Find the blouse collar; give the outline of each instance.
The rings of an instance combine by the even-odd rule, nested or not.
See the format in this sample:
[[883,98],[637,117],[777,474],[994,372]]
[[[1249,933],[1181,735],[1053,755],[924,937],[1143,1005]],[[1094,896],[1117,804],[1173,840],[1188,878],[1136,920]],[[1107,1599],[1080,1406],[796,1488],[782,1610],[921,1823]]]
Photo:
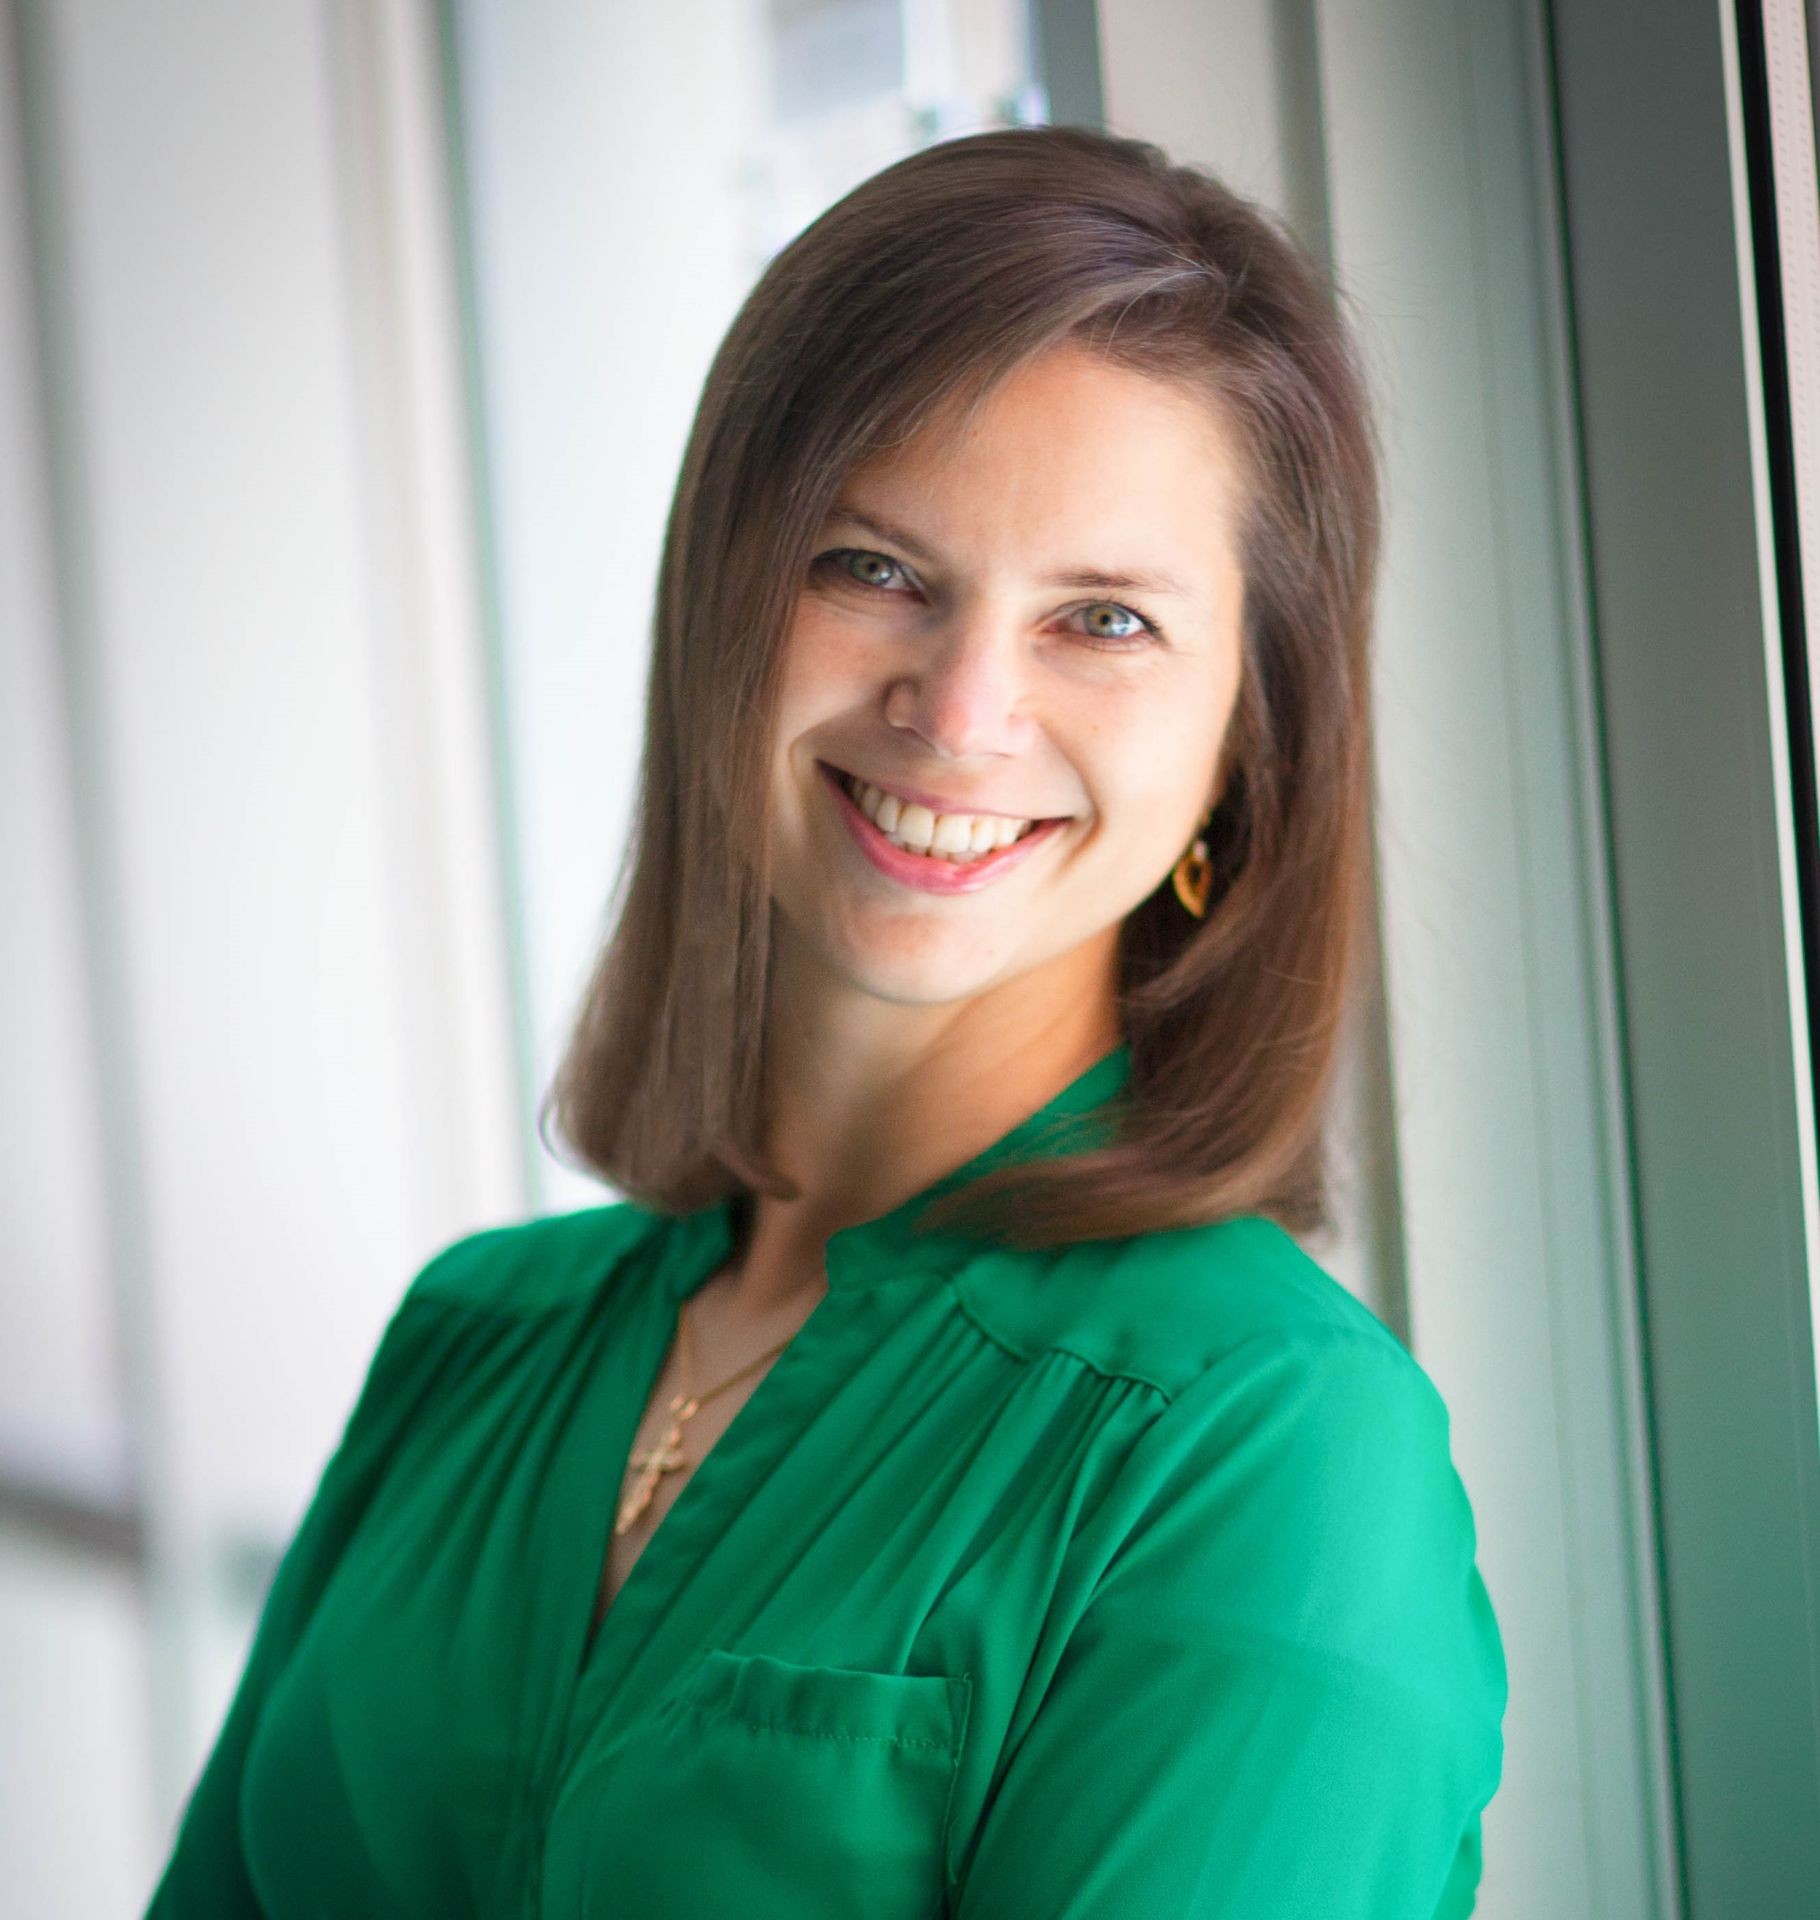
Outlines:
[[[983,1243],[955,1229],[918,1229],[918,1220],[936,1198],[1001,1165],[1052,1155],[1081,1151],[1104,1144],[1111,1137],[1114,1099],[1127,1085],[1130,1067],[1129,1043],[1121,1040],[1044,1104],[974,1156],[882,1216],[837,1230],[826,1241],[825,1262],[830,1290],[859,1289],[912,1271],[944,1274],[957,1271]],[[736,1241],[735,1212],[741,1196],[734,1195],[711,1204],[689,1217],[700,1235],[694,1256],[681,1263],[685,1286],[707,1276],[724,1264]]]

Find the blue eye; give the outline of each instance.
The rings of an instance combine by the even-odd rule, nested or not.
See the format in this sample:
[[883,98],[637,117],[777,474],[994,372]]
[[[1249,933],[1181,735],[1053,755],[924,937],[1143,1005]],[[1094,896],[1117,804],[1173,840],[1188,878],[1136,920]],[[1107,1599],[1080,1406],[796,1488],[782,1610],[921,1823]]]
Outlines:
[[[1072,614],[1097,614],[1105,610],[1137,623],[1137,627],[1116,633],[1080,634],[1096,649],[1109,652],[1134,651],[1165,640],[1164,632],[1154,621],[1122,603],[1099,601],[1074,609]],[[909,578],[901,564],[885,554],[870,549],[838,548],[819,555],[812,564],[814,569],[836,566],[844,583],[881,592],[898,592],[877,577],[865,578],[848,563],[856,561],[870,563],[889,577]]]
[[1116,634],[1102,634],[1096,643],[1113,650],[1144,646],[1161,637],[1160,629],[1151,621],[1134,610],[1119,603],[1103,601],[1092,603],[1075,611],[1091,615],[1106,612],[1125,616],[1137,623],[1137,630]]
[[871,550],[840,548],[823,554],[813,563],[818,567],[831,562],[838,565],[842,574],[855,585],[884,589],[879,580],[864,578],[845,563],[855,560],[871,562],[900,575],[904,572],[900,564],[881,553]]

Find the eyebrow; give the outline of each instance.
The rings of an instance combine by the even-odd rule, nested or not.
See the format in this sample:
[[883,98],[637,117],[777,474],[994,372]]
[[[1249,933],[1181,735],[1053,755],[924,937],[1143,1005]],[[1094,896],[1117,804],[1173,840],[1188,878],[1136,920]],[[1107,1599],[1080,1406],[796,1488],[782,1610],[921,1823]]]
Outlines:
[[[1053,575],[1041,584],[1079,590],[1108,591],[1144,591],[1194,599],[1193,591],[1170,576],[1153,569],[1142,573],[1082,565]],[[830,509],[828,519],[848,522],[906,551],[914,558],[928,564],[940,564],[939,556],[907,530],[842,500]]]

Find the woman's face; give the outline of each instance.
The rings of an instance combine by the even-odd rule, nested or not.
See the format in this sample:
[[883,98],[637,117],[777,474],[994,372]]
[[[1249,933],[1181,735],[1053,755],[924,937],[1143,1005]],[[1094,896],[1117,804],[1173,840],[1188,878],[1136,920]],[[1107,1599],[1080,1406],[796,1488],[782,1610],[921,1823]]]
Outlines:
[[[965,435],[933,428],[848,477],[818,540],[787,639],[773,770],[772,892],[782,926],[819,974],[875,999],[929,1005],[960,1002],[1029,977],[1059,998],[1106,988],[1121,919],[1165,880],[1213,798],[1218,754],[1240,682],[1242,582],[1236,553],[1237,471],[1210,407],[1169,386],[1064,345],[1005,380]],[[935,854],[897,849],[848,797],[833,769],[903,798],[881,823],[918,846],[930,844],[931,816],[976,816],[934,829]],[[1012,851],[965,864],[941,856],[944,846],[993,844],[1023,821],[1043,822]]]

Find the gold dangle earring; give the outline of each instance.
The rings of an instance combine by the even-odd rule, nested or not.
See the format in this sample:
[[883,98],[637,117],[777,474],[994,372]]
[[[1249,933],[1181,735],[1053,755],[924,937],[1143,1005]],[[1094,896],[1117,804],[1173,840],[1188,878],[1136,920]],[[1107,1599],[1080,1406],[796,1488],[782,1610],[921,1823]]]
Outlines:
[[1172,870],[1172,881],[1176,895],[1186,909],[1198,919],[1205,916],[1212,877],[1212,867],[1204,832],[1215,808],[1210,807],[1202,817],[1200,828],[1188,851],[1182,855]]

